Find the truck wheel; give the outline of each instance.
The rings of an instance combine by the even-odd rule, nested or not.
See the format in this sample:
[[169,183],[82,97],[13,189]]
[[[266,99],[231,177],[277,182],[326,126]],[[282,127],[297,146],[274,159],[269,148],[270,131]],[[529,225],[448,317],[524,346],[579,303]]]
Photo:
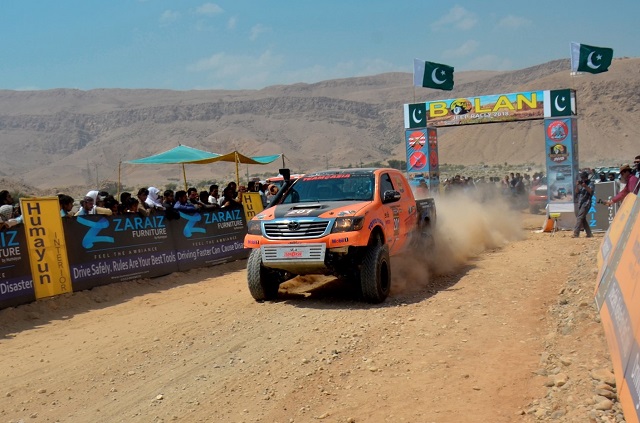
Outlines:
[[388,246],[377,243],[368,248],[361,266],[360,277],[361,288],[364,300],[370,303],[379,303],[384,301],[387,297],[390,291],[391,281],[391,272]]
[[262,265],[261,249],[257,248],[252,250],[248,259],[247,266],[247,278],[249,290],[251,294],[256,301],[275,300],[277,297],[280,279],[278,271],[267,268]]

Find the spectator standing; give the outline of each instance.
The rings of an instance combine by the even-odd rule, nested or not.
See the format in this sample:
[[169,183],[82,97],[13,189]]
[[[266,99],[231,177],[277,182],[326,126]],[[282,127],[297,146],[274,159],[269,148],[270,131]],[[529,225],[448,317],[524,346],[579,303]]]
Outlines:
[[235,194],[236,194],[232,186],[228,186],[223,190],[223,194],[221,207],[223,208],[227,208],[239,205],[241,204],[235,199]]
[[633,191],[635,187],[638,183],[638,179],[635,175],[630,166],[626,164],[620,167],[620,176],[622,180],[625,184],[624,188],[615,196],[612,199],[605,202],[606,206],[610,206],[615,203],[621,202],[629,193]]
[[209,188],[209,192],[208,203],[213,204],[219,204],[220,195],[219,194],[219,186],[216,184],[211,184]]
[[273,199],[277,194],[278,193],[278,189],[277,185],[273,184],[270,184],[268,187],[268,192],[266,196],[267,204],[267,205],[271,203]]
[[60,207],[60,216],[64,218],[72,217],[71,212],[73,208],[75,200],[70,196],[63,194],[58,195]]
[[177,191],[175,195],[176,201],[173,207],[174,210],[178,211],[193,212],[197,211],[197,207],[189,201],[188,196],[186,191],[182,190]]
[[595,187],[594,183],[589,178],[590,173],[584,170],[580,175],[580,179],[577,181],[575,191],[575,196],[577,200],[576,222],[573,235],[576,239],[579,236],[581,228],[585,230],[587,239],[593,236],[588,222],[586,218],[591,206],[591,201]]
[[13,205],[14,200],[10,194],[7,190],[4,190],[0,191],[0,206],[5,205]]
[[145,201],[150,210],[163,210],[165,209],[162,203],[162,199],[159,198],[160,190],[155,187],[148,187],[148,195]]
[[138,203],[137,212],[143,217],[149,216],[152,210],[146,201],[149,195],[149,190],[146,188],[140,188],[137,195]]

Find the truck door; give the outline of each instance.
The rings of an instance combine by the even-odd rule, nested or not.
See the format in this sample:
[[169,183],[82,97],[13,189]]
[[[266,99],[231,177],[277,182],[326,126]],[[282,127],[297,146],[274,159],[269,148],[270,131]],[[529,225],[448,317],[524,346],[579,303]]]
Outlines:
[[[389,247],[390,255],[394,253],[396,248],[396,244],[400,236],[400,227],[401,219],[398,201],[394,203],[388,203],[382,205],[384,224],[385,222],[385,237]],[[380,179],[380,185],[378,194],[382,200],[385,191],[391,190],[395,190],[391,176],[387,173],[382,173]]]
[[414,198],[409,185],[405,178],[399,173],[395,172],[391,174],[393,186],[396,191],[400,192],[401,196],[399,201],[391,204],[399,218],[398,226],[399,225],[398,241],[396,243],[395,247],[402,248],[409,241],[415,226],[416,212],[416,206]]

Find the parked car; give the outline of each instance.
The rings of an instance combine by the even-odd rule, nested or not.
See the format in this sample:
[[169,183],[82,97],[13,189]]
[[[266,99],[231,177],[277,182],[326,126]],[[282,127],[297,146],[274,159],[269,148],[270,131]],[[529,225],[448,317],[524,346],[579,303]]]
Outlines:
[[539,184],[534,186],[530,189],[528,198],[529,204],[529,208],[530,212],[534,214],[539,212],[542,209],[546,207],[548,199],[547,194],[548,189],[547,182],[546,178],[542,178]]

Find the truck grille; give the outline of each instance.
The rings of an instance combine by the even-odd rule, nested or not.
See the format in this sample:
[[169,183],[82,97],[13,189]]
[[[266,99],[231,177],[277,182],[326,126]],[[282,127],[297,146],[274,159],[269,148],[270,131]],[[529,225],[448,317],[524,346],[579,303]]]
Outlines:
[[276,223],[265,223],[264,228],[265,234],[267,238],[276,239],[297,239],[318,238],[323,236],[326,232],[330,221],[324,220],[302,221],[297,220],[293,221],[284,220]]

